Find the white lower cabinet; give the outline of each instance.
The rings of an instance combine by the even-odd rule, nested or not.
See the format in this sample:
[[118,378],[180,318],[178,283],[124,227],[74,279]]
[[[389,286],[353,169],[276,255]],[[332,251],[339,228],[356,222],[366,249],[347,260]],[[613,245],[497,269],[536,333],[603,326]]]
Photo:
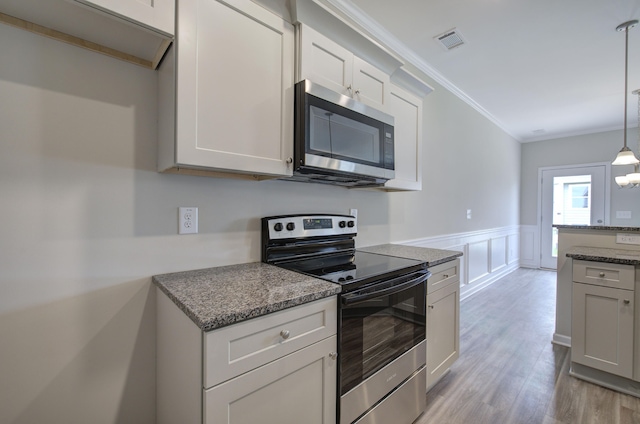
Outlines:
[[268,424],[336,424],[337,353],[337,296],[326,298],[227,326],[204,333],[163,293],[157,289],[157,420],[159,424],[191,423],[220,424],[226,423],[243,424],[253,423]]
[[444,375],[458,358],[460,349],[459,344],[460,281],[459,276],[459,259],[453,260],[430,268],[432,275],[427,282],[427,356],[426,361],[427,375],[427,391]]
[[336,335],[328,338],[205,391],[204,410],[206,424],[245,424],[250,423],[273,424],[324,424],[335,423],[336,415],[336,373],[337,361],[329,354],[336,351]]
[[158,164],[158,171],[201,175],[246,177],[254,179],[273,178],[292,175],[293,137],[294,27],[281,18],[249,0],[179,0],[176,45],[164,60],[160,68],[159,111],[160,109]]
[[612,374],[632,379],[634,363],[634,266],[582,261],[574,261],[573,272],[571,361],[583,365]]

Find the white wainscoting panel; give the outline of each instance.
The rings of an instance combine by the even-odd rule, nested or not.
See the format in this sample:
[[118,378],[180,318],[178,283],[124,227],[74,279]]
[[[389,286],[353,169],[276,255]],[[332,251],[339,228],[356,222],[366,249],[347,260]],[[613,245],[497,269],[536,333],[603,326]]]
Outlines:
[[504,237],[492,238],[490,241],[491,263],[490,268],[490,272],[495,272],[507,265],[507,238],[505,235]]
[[528,268],[540,268],[539,245],[539,229],[537,225],[520,225],[520,266]]
[[518,233],[516,234],[509,234],[507,237],[507,263],[508,265],[518,261],[519,257],[520,247],[520,234]]
[[490,272],[490,264],[491,254],[490,247],[490,239],[473,242],[468,244],[468,283],[471,284],[486,275]]
[[518,268],[521,261],[520,256],[522,235],[520,226],[511,226],[473,232],[452,234],[426,238],[394,242],[392,243],[459,251],[464,253],[460,259],[461,293],[460,298],[463,300]]

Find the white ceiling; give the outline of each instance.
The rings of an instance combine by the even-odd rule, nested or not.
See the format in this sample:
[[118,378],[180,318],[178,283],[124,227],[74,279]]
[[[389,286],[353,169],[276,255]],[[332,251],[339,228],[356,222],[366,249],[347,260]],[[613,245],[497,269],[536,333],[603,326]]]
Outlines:
[[[640,0],[340,0],[362,11],[382,26],[408,50],[414,64],[476,108],[519,141],[526,142],[623,128],[624,58],[624,33],[614,30],[618,25],[632,19],[640,19]],[[637,96],[630,93],[640,87],[640,25],[629,31],[629,73],[628,118],[630,127],[637,125]],[[464,37],[466,44],[448,52],[433,38],[455,27]]]

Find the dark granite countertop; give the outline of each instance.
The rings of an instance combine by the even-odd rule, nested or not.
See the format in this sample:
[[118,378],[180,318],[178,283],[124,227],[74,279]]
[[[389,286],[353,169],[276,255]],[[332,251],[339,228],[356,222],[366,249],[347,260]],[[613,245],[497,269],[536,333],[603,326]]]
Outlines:
[[338,294],[341,290],[341,286],[336,284],[259,262],[249,263],[153,276],[152,280],[201,330],[207,331],[330,296]]
[[579,246],[575,246],[566,251],[566,256],[573,259],[611,263],[633,265],[640,265],[640,251],[617,249]]
[[367,252],[418,260],[426,262],[428,267],[433,266],[453,260],[463,255],[463,253],[458,251],[447,250],[430,248],[413,246],[394,244],[385,244],[360,248],[356,250]]
[[603,226],[581,225],[553,225],[554,228],[563,229],[576,229],[599,230],[608,231],[629,232],[640,232],[640,227],[633,227],[611,226]]

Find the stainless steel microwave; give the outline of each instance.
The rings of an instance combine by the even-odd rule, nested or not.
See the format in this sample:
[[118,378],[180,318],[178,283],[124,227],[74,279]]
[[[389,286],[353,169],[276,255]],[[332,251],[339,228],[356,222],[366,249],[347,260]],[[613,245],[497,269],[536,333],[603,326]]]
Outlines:
[[381,186],[388,180],[394,178],[394,118],[390,115],[307,80],[303,80],[295,85],[294,164],[293,180],[311,182],[318,182],[353,187]]

